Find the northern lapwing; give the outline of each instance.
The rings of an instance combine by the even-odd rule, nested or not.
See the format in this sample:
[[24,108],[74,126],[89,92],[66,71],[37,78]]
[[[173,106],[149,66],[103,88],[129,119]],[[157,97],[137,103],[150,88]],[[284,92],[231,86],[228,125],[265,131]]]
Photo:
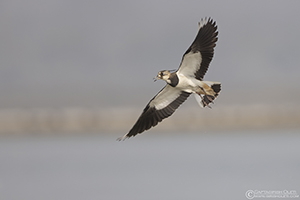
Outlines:
[[164,70],[159,72],[155,79],[156,80],[160,79],[166,81],[166,86],[155,96],[154,96],[146,106],[137,121],[129,132],[122,137],[118,138],[118,140],[123,140],[143,132],[155,126],[164,119],[172,115],[179,106],[193,93],[197,101],[201,107],[210,107],[210,103],[217,97],[221,90],[221,82],[202,81],[204,76],[214,55],[214,48],[218,39],[218,35],[216,22],[209,18],[204,18],[199,23],[199,29],[196,38],[184,54],[180,66],[177,71]]

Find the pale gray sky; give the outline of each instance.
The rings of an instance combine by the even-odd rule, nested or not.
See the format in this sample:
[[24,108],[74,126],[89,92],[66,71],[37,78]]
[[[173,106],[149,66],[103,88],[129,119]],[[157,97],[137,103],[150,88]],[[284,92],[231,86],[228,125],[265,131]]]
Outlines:
[[177,69],[182,56],[193,40],[197,32],[199,20],[204,17],[212,17],[218,24],[219,35],[214,58],[204,80],[221,81],[223,85],[222,92],[216,103],[221,104],[266,104],[298,103],[300,99],[299,79],[300,75],[300,25],[299,1],[256,1],[169,1],[155,0],[149,1],[129,0],[125,1],[33,0],[2,0],[0,4],[0,25],[1,29],[0,40],[0,108],[57,107],[67,107],[82,106],[86,107],[119,106],[129,106],[136,105],[142,108],[164,85],[163,81],[153,83],[152,79],[161,69]]

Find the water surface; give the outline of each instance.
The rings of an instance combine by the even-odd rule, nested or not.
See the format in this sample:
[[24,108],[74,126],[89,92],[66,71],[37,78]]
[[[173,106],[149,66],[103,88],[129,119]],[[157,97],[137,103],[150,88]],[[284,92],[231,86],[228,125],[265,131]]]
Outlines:
[[0,199],[45,200],[87,199],[124,200],[147,200],[160,199],[169,200],[196,199],[228,199],[235,200],[246,199],[245,194],[246,190],[295,190],[300,194],[300,134],[295,130],[267,131],[215,132],[200,134],[183,133],[163,134],[149,132],[123,142],[116,142],[116,138],[122,135],[110,134],[105,135],[85,134],[73,136],[67,135],[27,136],[1,136],[0,141]]

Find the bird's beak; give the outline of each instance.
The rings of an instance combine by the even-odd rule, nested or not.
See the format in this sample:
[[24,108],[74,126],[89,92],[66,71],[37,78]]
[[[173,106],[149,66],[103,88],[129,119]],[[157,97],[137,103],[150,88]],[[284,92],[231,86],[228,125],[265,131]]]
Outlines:
[[160,79],[161,78],[157,75],[154,79],[153,77],[154,82]]

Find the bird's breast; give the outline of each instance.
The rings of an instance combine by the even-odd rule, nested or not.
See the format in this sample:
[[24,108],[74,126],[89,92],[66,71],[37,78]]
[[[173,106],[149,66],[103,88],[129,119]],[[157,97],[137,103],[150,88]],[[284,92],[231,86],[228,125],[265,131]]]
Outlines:
[[179,80],[177,86],[176,86],[177,88],[182,90],[186,92],[192,93],[193,92],[198,88],[198,84],[193,80],[195,78],[191,77],[187,77],[183,75],[179,74],[178,77]]

